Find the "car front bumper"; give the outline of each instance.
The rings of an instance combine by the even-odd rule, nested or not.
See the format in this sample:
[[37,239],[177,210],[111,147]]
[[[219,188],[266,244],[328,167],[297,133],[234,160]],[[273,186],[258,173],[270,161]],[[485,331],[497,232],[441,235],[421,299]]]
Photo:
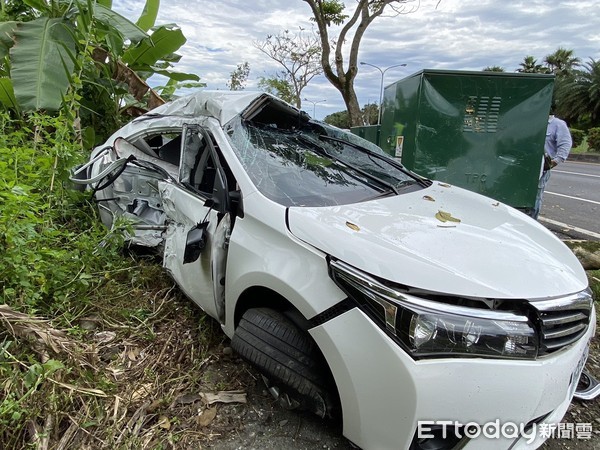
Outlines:
[[[434,422],[447,421],[484,425],[492,422],[526,424],[535,419],[547,424],[556,424],[562,419],[572,398],[574,387],[574,373],[585,354],[595,330],[595,312],[592,310],[591,325],[584,336],[574,344],[553,354],[533,360],[513,360],[470,358],[455,358],[414,360],[394,342],[357,307],[309,331],[323,352],[336,381],[342,404],[344,435],[363,449],[409,449],[420,421]],[[547,437],[537,426],[538,434],[535,438],[528,434],[528,438],[489,438],[481,435],[464,443],[464,449],[537,448]]]

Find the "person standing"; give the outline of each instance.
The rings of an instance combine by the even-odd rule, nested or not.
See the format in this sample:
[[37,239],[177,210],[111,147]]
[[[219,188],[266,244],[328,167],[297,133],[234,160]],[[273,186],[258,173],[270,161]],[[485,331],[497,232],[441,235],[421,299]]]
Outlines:
[[544,156],[542,172],[539,181],[537,194],[534,207],[531,216],[537,220],[541,209],[544,190],[547,183],[550,177],[551,169],[563,162],[567,159],[572,145],[572,139],[566,122],[554,116],[554,104],[549,115],[544,148]]

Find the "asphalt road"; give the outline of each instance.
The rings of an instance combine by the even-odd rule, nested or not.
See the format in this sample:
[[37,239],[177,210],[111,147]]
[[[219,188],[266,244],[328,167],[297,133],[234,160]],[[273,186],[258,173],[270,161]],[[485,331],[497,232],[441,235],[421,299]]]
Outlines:
[[563,232],[571,237],[595,240],[600,240],[600,164],[579,162],[571,162],[567,161],[554,168],[545,190],[541,214],[539,220],[553,230]]

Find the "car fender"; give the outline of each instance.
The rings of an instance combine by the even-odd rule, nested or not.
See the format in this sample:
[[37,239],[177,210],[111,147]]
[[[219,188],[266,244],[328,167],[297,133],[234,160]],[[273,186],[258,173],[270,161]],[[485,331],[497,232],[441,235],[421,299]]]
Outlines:
[[[258,194],[244,198],[245,214],[243,218],[237,218],[231,234],[227,259],[225,321],[224,332],[231,337],[235,328],[236,305],[246,290],[256,287],[267,288],[284,298],[298,310],[305,318],[309,319],[346,298],[345,294],[333,283],[328,274],[326,254],[292,236],[285,226],[285,208],[279,206],[264,208],[266,199]],[[262,214],[255,214],[255,207],[263,209]]]

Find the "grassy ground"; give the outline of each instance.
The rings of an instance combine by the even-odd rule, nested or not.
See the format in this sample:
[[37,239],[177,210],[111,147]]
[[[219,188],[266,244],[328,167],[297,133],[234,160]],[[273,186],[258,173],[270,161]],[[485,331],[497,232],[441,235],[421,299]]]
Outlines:
[[596,155],[600,155],[600,152],[591,150],[589,148],[587,140],[587,137],[585,137],[582,143],[578,146],[571,149],[571,153],[578,154],[584,154],[588,153]]
[[129,266],[118,272],[106,273],[104,283],[97,288],[98,303],[88,306],[83,314],[69,318],[71,326],[58,328],[61,318],[50,320],[20,313],[5,306],[0,306],[0,389],[3,399],[0,406],[0,447],[8,449],[135,448],[161,449],[178,446],[199,448],[213,438],[206,415],[217,411],[215,407],[201,401],[201,393],[242,389],[235,371],[245,370],[245,366],[237,366],[217,376],[214,367],[221,360],[224,337],[218,325],[185,299],[157,263],[143,257],[127,255]]
[[583,142],[578,146],[571,149],[571,153],[577,154],[588,153],[589,151],[588,145],[587,142],[587,138],[584,138]]

